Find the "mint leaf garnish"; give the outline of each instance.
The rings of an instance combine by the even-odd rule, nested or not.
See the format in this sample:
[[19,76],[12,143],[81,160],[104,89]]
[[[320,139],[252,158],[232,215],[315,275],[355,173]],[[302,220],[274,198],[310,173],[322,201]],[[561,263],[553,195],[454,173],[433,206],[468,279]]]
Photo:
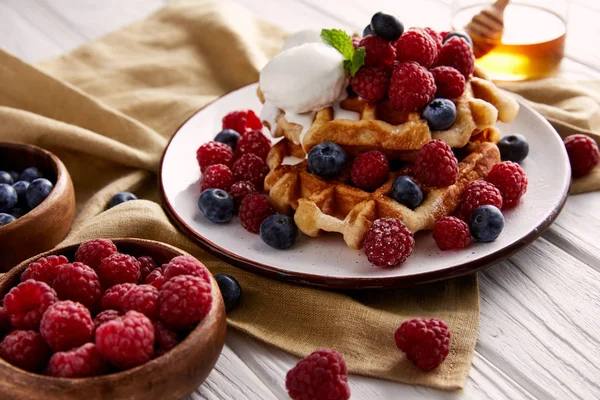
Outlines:
[[360,48],[355,50],[352,42],[352,38],[344,31],[339,29],[323,29],[320,36],[324,43],[333,47],[341,53],[345,59],[344,64],[344,68],[353,76],[364,63],[365,53],[365,48]]
[[364,47],[359,47],[359,48],[355,50],[351,61],[350,72],[351,76],[354,76],[356,73],[364,63],[365,58],[366,54],[366,51]]

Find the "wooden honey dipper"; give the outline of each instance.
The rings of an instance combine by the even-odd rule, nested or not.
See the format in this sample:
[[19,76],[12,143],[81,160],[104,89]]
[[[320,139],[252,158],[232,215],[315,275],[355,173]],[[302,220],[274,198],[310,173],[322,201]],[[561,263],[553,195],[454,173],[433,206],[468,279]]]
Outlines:
[[465,31],[473,38],[473,47],[474,53],[477,58],[481,57],[489,52],[501,41],[504,30],[504,11],[510,0],[498,0],[489,7],[484,9],[474,16],[470,22],[464,27]]

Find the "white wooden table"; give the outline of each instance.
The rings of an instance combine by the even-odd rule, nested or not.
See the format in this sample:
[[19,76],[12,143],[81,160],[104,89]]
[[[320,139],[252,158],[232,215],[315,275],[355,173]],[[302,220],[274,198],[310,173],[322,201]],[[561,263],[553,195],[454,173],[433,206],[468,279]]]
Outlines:
[[[563,212],[552,227],[537,241],[510,259],[480,273],[481,317],[479,336],[470,377],[464,391],[451,393],[357,376],[349,377],[353,399],[449,398],[456,399],[585,398],[600,399],[600,213],[600,192],[570,197]],[[166,0],[0,0],[0,46],[29,62],[34,62],[62,54],[88,41],[143,17],[161,6]],[[396,13],[407,25],[423,25],[433,20],[444,22],[449,18],[449,0],[234,0],[262,17],[291,31],[307,28],[338,27],[361,31],[375,11],[384,10]],[[297,358],[230,329],[224,350],[213,372],[189,399],[285,399],[285,373],[297,362]],[[600,3],[596,0],[572,0],[566,58],[563,64],[563,74],[576,79],[600,79]]]

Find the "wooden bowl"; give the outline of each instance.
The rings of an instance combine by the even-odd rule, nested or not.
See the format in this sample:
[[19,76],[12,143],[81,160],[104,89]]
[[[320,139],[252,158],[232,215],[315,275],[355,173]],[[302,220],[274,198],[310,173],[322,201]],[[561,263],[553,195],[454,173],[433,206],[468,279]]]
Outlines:
[[[206,378],[216,363],[224,344],[226,329],[225,307],[216,281],[211,277],[213,302],[210,310],[204,319],[183,341],[170,351],[138,367],[121,372],[97,377],[72,379],[68,378],[57,378],[26,372],[0,359],[0,399],[25,400],[35,399],[54,400],[103,400],[108,399],[131,400],[135,399],[152,400],[162,400],[179,399],[193,392]],[[148,255],[153,257],[159,265],[176,256],[189,254],[172,246],[158,242],[139,239],[112,239],[120,252],[136,256]],[[0,295],[2,296],[19,281],[21,274],[30,262],[47,255],[65,255],[72,261],[78,244],[55,249],[37,256],[23,262],[0,278]]]
[[0,272],[8,271],[18,263],[34,255],[52,248],[65,238],[71,227],[75,214],[76,208],[74,187],[70,176],[66,168],[59,158],[44,149],[31,145],[15,143],[0,142],[0,170],[16,170],[21,171],[28,167],[37,167],[47,179],[54,183],[54,188],[48,196],[41,204],[18,219],[0,228]]

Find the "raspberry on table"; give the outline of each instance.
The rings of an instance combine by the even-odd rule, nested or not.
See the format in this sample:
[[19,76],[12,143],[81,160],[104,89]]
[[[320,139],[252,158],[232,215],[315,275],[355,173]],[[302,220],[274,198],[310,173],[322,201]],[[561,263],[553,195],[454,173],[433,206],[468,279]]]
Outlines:
[[522,196],[527,192],[528,180],[527,176],[523,170],[518,164],[511,161],[504,161],[493,166],[487,177],[487,181],[494,185],[501,193],[503,202],[502,205],[502,209],[508,209],[514,207],[519,203]]
[[414,61],[426,68],[431,67],[438,57],[438,45],[435,38],[422,29],[420,28],[410,28],[400,36],[400,38],[395,42],[397,59],[400,61]]
[[426,27],[422,30],[426,33],[434,40],[438,54],[439,55],[443,45],[443,39],[442,35],[433,29],[429,27]]
[[263,127],[261,122],[258,116],[251,110],[232,111],[222,118],[222,129],[232,129],[240,134],[244,133],[251,130],[259,130]]
[[446,66],[440,66],[431,69],[430,71],[434,77],[437,90],[436,93],[436,97],[451,99],[458,98],[463,94],[466,87],[466,81],[464,76],[459,71],[452,67]]
[[417,179],[425,185],[438,187],[447,186],[454,184],[459,170],[458,161],[452,150],[444,141],[435,139],[429,142],[418,152],[417,158],[415,164],[415,170]]
[[56,292],[46,283],[37,281],[30,279],[12,288],[4,297],[4,307],[10,316],[12,326],[17,329],[26,330],[37,330],[43,315],[49,306],[58,300]]
[[109,288],[117,284],[124,283],[136,283],[139,281],[141,274],[141,266],[138,260],[134,257],[126,254],[117,253],[103,259],[98,269],[98,273],[104,288]]
[[369,191],[374,190],[387,181],[390,169],[387,158],[379,151],[373,150],[359,155],[355,159],[352,165],[351,172],[351,176],[352,180],[357,187]]
[[334,350],[326,348],[322,348],[313,352],[309,355],[297,363],[286,375],[286,388],[291,399],[296,400],[322,399],[335,400],[346,400],[350,398],[350,390],[347,377],[347,367],[342,354]]
[[53,288],[61,300],[71,300],[82,304],[89,309],[94,311],[98,308],[102,294],[101,284],[98,276],[94,270],[85,264],[78,262],[64,264],[58,269],[58,273],[53,284]]
[[75,255],[75,261],[80,262],[90,267],[95,270],[100,266],[102,259],[118,252],[118,251],[114,243],[108,239],[93,239],[85,242],[80,245]]
[[69,262],[65,256],[59,255],[60,256],[53,255],[41,258],[29,264],[25,271],[22,274],[20,280],[24,282],[29,279],[44,282],[51,286],[57,274],[58,267]]
[[223,143],[211,141],[200,146],[196,152],[196,157],[202,173],[210,166],[216,164],[222,164],[228,167],[231,167],[233,163],[234,155],[231,147]]
[[7,335],[0,344],[0,357],[15,366],[30,372],[42,372],[46,365],[51,354],[51,350],[45,342],[40,334],[31,330],[15,330]]
[[364,47],[366,52],[365,59],[365,66],[383,66],[390,65],[396,58],[396,50],[391,43],[375,35],[371,35],[361,39],[358,47]]
[[46,374],[50,376],[66,378],[79,378],[97,376],[104,374],[108,368],[107,362],[103,359],[94,343],[88,343],[68,351],[55,353],[51,357],[46,370]]
[[40,333],[48,345],[55,351],[65,351],[82,345],[91,340],[94,328],[94,324],[90,313],[88,309],[80,303],[68,300],[64,301],[59,301],[50,306],[44,314],[40,326]]
[[381,67],[361,67],[354,76],[350,78],[350,84],[353,91],[359,96],[372,103],[379,101],[385,96],[389,86],[389,79],[386,70]]
[[211,284],[203,279],[196,276],[186,275],[179,275],[164,283],[159,292],[159,313],[161,321],[165,323],[168,327],[176,331],[190,329],[194,328],[207,315],[210,310],[212,302]]
[[466,40],[458,37],[450,37],[444,44],[438,58],[437,64],[440,66],[449,66],[454,68],[457,70],[467,78],[474,72],[475,64],[475,58],[471,47]]
[[245,197],[240,206],[239,211],[239,216],[240,222],[243,228],[252,233],[259,233],[262,222],[269,216],[275,214],[275,212],[266,195],[258,193],[254,193]]
[[392,104],[395,108],[410,111],[423,107],[433,100],[436,90],[435,81],[433,75],[426,69],[415,62],[410,61],[400,63],[397,68],[393,71],[388,92]]
[[135,311],[129,311],[125,315],[103,324],[97,329],[95,338],[97,348],[102,357],[107,360],[113,365],[121,369],[128,369],[148,362],[152,357],[154,353],[154,343],[155,339],[154,328],[151,321],[144,315]]
[[474,210],[482,205],[494,205],[501,210],[503,202],[501,192],[492,184],[483,180],[477,180],[468,184],[463,194],[460,206],[460,213],[467,221]]
[[[106,290],[101,299],[101,310],[117,310],[122,312],[124,309],[123,300],[125,295],[128,291],[137,285],[134,283],[125,283],[121,284],[118,284]],[[153,275],[151,273],[149,276]]]
[[210,282],[210,273],[205,265],[192,256],[178,256],[171,259],[166,265],[165,263],[162,267],[165,280],[169,280],[174,277],[180,275],[190,275],[197,276],[209,282]]
[[245,154],[254,154],[261,158],[261,160],[265,161],[270,150],[271,146],[270,140],[259,130],[253,130],[243,134],[237,144],[234,157],[239,158]]
[[445,216],[436,221],[433,233],[433,237],[436,243],[441,250],[461,249],[468,246],[472,241],[470,232],[467,223],[456,217],[450,216]]
[[145,283],[153,286],[157,288],[158,289],[160,289],[165,281],[165,277],[164,276],[161,268],[157,268],[149,274],[146,278]]
[[260,157],[254,154],[249,153],[244,155],[234,162],[232,170],[234,182],[245,181],[249,181],[259,190],[263,190],[264,186],[264,180],[269,171],[268,167]]
[[599,152],[597,143],[593,139],[588,136],[580,134],[576,134],[567,137],[564,140],[565,145],[571,166],[572,174],[575,177],[579,177],[587,174],[599,163]]
[[395,266],[403,262],[412,254],[414,247],[414,238],[412,233],[401,220],[393,218],[380,218],[375,221],[366,233],[364,241],[364,250],[368,260],[373,264],[377,266],[386,268]]
[[112,309],[108,309],[99,313],[94,319],[93,321],[94,325],[94,330],[95,330],[101,325],[104,323],[111,321],[121,316],[121,312]]
[[155,332],[155,352],[156,356],[162,355],[174,348],[179,342],[177,333],[167,328],[165,324],[160,321],[154,321],[153,324]]
[[201,192],[207,189],[212,188],[219,188],[228,192],[233,182],[233,175],[230,169],[226,166],[222,164],[215,164],[206,168],[205,172],[202,175],[200,183],[200,188]]
[[152,320],[156,319],[158,316],[158,289],[152,285],[146,284],[141,285],[136,285],[126,292],[122,300],[123,310],[124,312],[132,310],[142,313]]
[[231,186],[229,193],[234,199],[237,209],[244,198],[248,195],[252,193],[256,193],[257,191],[256,187],[249,181],[238,181]]
[[425,371],[429,371],[438,367],[445,359],[449,353],[450,339],[450,332],[445,322],[435,318],[427,319],[415,318],[410,320],[404,321],[396,331],[394,336],[397,347],[402,351],[406,353],[408,359],[420,369]]
[[157,268],[157,265],[153,258],[149,256],[140,256],[142,257],[137,257],[138,262],[139,260],[140,266],[140,274],[141,272],[140,281],[144,282],[146,278],[153,270]]

